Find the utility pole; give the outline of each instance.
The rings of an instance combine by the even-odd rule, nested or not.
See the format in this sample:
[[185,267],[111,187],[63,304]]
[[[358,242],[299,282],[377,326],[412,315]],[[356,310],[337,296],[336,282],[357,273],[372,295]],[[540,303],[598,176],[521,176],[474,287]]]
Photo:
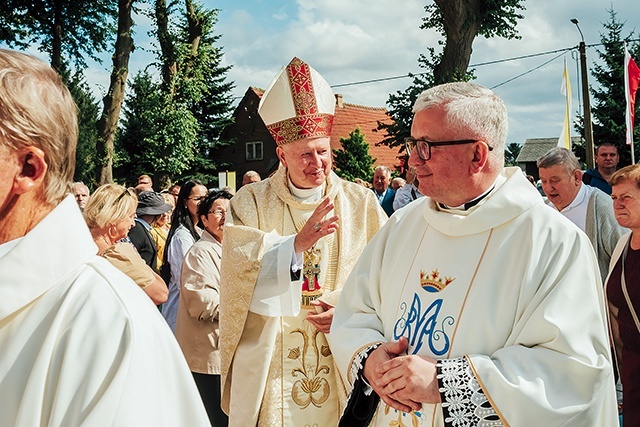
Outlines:
[[583,34],[578,24],[580,22],[574,18],[570,20],[577,27],[582,39],[579,45],[580,58],[583,101],[583,120],[585,139],[586,163],[588,168],[595,168],[594,153],[594,148],[593,131],[591,117],[590,95],[589,93],[588,74],[586,52],[586,46]]

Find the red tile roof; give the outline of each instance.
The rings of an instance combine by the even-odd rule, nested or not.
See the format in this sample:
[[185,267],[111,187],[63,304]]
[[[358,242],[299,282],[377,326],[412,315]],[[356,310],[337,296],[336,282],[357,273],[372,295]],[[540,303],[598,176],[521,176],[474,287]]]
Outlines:
[[400,161],[397,148],[390,148],[387,146],[376,146],[376,144],[383,140],[385,136],[385,131],[376,131],[378,121],[385,123],[391,123],[392,119],[388,116],[385,108],[369,107],[354,104],[342,103],[340,95],[338,95],[338,102],[336,106],[333,127],[331,137],[331,145],[332,149],[341,149],[340,138],[349,138],[349,134],[359,127],[364,136],[365,140],[369,145],[369,152],[376,160],[374,165],[385,165],[389,167],[393,170],[395,166],[400,165]]
[[[342,149],[340,138],[348,138],[350,133],[359,127],[364,136],[365,140],[369,145],[369,153],[376,159],[373,166],[383,165],[387,166],[394,170],[402,164],[397,148],[390,148],[384,145],[378,146],[375,145],[385,138],[385,131],[376,131],[378,122],[391,123],[392,119],[387,114],[387,110],[382,107],[370,107],[342,102],[342,95],[337,94],[336,97],[336,106],[332,132],[331,135],[331,149]],[[260,99],[264,93],[264,90],[260,88],[251,86],[250,88]]]

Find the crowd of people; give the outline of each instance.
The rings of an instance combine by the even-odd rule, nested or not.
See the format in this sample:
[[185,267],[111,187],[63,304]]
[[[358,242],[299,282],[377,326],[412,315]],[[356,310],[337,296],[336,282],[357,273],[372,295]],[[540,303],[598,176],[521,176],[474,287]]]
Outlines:
[[503,167],[508,115],[503,101],[489,89],[473,83],[448,83],[425,90],[415,102],[411,136],[404,141],[409,163],[404,178],[393,178],[390,167],[377,166],[371,183],[346,182],[333,172],[330,136],[336,98],[320,73],[297,57],[281,70],[262,96],[258,111],[276,144],[279,169],[265,180],[250,170],[236,194],[230,189],[210,189],[194,179],[156,192],[151,175],[141,175],[132,187],[106,183],[91,193],[85,183],[73,182],[77,121],[75,105],[60,78],[49,66],[29,55],[0,49],[0,360],[0,426],[318,426],[618,426],[620,407],[627,426],[640,425],[640,323],[637,312],[640,292],[640,164],[617,169],[617,149],[604,143],[598,150],[598,167],[583,175],[578,159],[567,149],[555,148],[537,160],[545,199],[518,168]]

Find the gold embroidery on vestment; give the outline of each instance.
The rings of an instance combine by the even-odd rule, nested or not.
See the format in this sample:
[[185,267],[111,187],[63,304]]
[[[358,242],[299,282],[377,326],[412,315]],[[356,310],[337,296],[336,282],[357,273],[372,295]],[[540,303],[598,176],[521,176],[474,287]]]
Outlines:
[[[320,409],[323,403],[327,400],[330,394],[330,383],[324,376],[330,374],[331,369],[328,364],[323,364],[323,359],[332,356],[328,346],[324,345],[318,348],[317,338],[320,332],[314,327],[310,337],[307,331],[298,328],[291,332],[291,334],[299,333],[303,340],[303,348],[301,353],[299,347],[290,350],[288,359],[299,360],[301,366],[292,370],[292,376],[297,378],[300,374],[303,377],[294,382],[291,395],[293,400],[302,410],[312,404]],[[310,350],[314,351],[311,355],[311,364],[308,364],[306,357]]]

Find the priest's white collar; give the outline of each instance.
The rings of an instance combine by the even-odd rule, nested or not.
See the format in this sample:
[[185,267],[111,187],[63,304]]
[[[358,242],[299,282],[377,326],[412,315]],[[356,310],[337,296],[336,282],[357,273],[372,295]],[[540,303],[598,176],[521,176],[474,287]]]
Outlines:
[[452,210],[465,211],[471,209],[477,205],[495,189],[499,187],[506,182],[506,178],[500,174],[499,174],[493,184],[485,191],[477,197],[461,205],[453,207],[449,206],[443,204],[438,202],[439,207],[445,210]]
[[305,189],[297,188],[292,182],[288,174],[287,175],[288,186],[294,198],[299,202],[315,202],[320,200],[323,196],[325,192],[326,185],[326,181],[319,186],[309,189]]

